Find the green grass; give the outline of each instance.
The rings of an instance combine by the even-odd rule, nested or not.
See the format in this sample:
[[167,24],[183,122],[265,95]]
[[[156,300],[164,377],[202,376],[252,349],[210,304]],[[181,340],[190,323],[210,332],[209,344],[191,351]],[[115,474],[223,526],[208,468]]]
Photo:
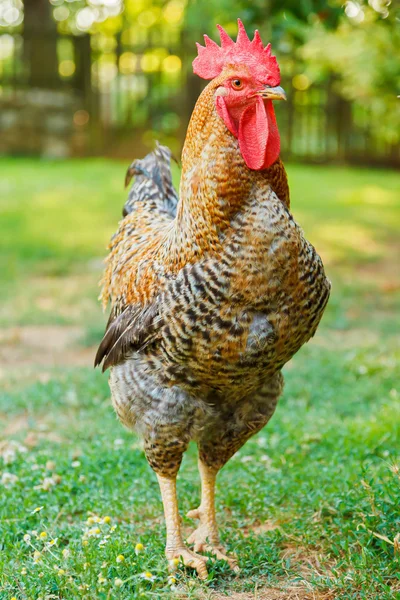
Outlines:
[[[247,597],[270,598],[266,589],[282,590],[282,598],[396,599],[400,597],[400,554],[393,544],[400,531],[399,470],[400,410],[398,320],[400,305],[400,276],[398,262],[400,215],[399,177],[393,172],[290,165],[293,213],[323,256],[334,284],[331,302],[317,336],[285,367],[286,391],[270,424],[241,450],[222,471],[218,480],[217,509],[225,545],[239,556],[242,573],[235,578],[223,563],[211,564],[209,581],[201,584],[190,572],[178,571],[176,590],[171,590],[163,554],[164,528],[157,482],[142,453],[139,440],[120,426],[111,409],[107,379],[88,364],[105,323],[95,299],[104,248],[117,223],[124,197],[123,184],[125,164],[95,159],[60,163],[3,159],[0,186],[0,241],[2,302],[0,312],[1,358],[0,427],[5,428],[0,443],[0,598],[120,599],[177,597],[188,598]],[[182,515],[198,504],[199,490],[195,447],[189,448],[178,479]],[[68,347],[53,345],[73,326],[81,332]],[[155,576],[151,583],[142,578],[147,570]],[[50,324],[55,341],[45,340]],[[142,543],[145,550],[135,554],[135,544]],[[25,335],[34,328],[34,343]],[[187,533],[193,524],[184,518]],[[35,563],[34,550],[41,552]]]

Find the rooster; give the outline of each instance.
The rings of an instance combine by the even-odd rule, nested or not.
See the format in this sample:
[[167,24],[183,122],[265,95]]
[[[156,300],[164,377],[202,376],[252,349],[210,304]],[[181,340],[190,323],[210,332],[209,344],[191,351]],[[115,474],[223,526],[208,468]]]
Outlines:
[[[159,481],[166,522],[166,555],[172,565],[180,560],[205,579],[207,574],[205,551],[225,561],[238,572],[237,558],[228,555],[220,542],[214,502],[216,474],[250,437],[262,429],[273,415],[283,387],[282,367],[316,331],[331,290],[322,263],[313,246],[306,239],[289,211],[289,190],[285,170],[280,158],[280,138],[272,101],[285,99],[277,60],[263,44],[257,30],[251,42],[240,19],[237,38],[235,43],[219,25],[220,45],[205,36],[205,46],[200,46],[192,67],[198,76],[211,80],[199,97],[190,120],[182,154],[182,169],[179,198],[172,184],[169,149],[161,146],[143,159],[135,161],[128,170],[127,181],[136,176],[117,232],[112,239],[103,284],[102,298],[104,306],[111,299],[111,314],[94,363],[110,369],[110,385],[114,407],[122,424],[142,434],[146,456]],[[185,545],[182,536],[176,491],[176,479],[183,455],[192,439],[197,443],[202,490],[200,506],[187,515],[200,521]]]

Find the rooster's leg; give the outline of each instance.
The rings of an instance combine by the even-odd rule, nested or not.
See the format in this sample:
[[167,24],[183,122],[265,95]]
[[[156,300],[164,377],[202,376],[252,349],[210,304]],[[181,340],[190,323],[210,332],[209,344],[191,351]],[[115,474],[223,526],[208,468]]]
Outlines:
[[176,490],[176,477],[168,478],[157,474],[157,476],[160,487],[163,502],[166,525],[167,536],[166,549],[166,556],[169,561],[176,559],[181,559],[185,565],[194,568],[201,579],[206,579],[208,575],[206,565],[206,558],[193,552],[186,547],[183,541],[181,531],[181,520],[179,515]]
[[218,470],[209,467],[199,460],[199,470],[201,477],[201,503],[199,508],[190,511],[187,516],[190,518],[196,518],[200,520],[200,524],[187,540],[189,544],[194,544],[194,552],[201,552],[207,551],[212,553],[219,559],[227,561],[229,565],[235,572],[240,572],[236,559],[227,555],[224,548],[220,543],[219,534],[216,520],[215,505],[215,483]]

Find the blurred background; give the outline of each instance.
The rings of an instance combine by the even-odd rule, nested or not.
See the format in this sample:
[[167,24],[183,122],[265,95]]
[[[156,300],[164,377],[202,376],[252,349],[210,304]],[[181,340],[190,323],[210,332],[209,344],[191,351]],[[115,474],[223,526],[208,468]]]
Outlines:
[[[131,582],[106,596],[125,599],[127,590],[146,596],[153,584],[157,598],[163,597],[166,583],[160,501],[157,486],[135,438],[117,423],[110,404],[107,377],[91,367],[106,321],[97,300],[107,243],[117,226],[125,200],[124,177],[131,160],[148,152],[158,138],[179,156],[192,108],[205,82],[192,74],[191,63],[204,33],[217,40],[217,22],[235,38],[239,16],[250,34],[258,28],[277,56],[288,101],[276,104],[283,156],[289,177],[293,214],[322,257],[333,284],[332,295],[317,335],[285,367],[286,391],[268,428],[250,441],[221,474],[223,493],[218,495],[218,510],[228,529],[228,544],[241,555],[242,577],[234,581],[222,576],[213,584],[233,599],[255,586],[294,587],[295,592],[257,594],[258,598],[398,598],[400,388],[399,384],[400,246],[400,5],[393,0],[15,0],[0,0],[0,544],[0,596],[7,598],[104,598],[116,575]],[[198,493],[196,459],[192,449],[184,462],[181,484],[183,509],[189,509]],[[108,514],[119,527],[113,539],[86,541],[87,516]],[[41,556],[46,537],[55,541],[51,553]],[[145,582],[140,572],[150,570],[158,577],[154,583]],[[146,546],[142,559],[133,553],[136,541]],[[117,571],[115,557],[122,552],[126,566]],[[206,598],[194,587],[187,598]],[[174,183],[179,184],[179,167],[173,164]]]
[[400,166],[400,114],[396,97],[399,92],[399,62],[396,50],[400,45],[399,4],[388,0],[343,1],[339,0],[207,0],[25,0],[0,0],[0,153],[33,154],[50,157],[102,154],[129,157],[150,148],[156,137],[179,152],[191,110],[205,82],[192,74],[191,63],[195,55],[195,41],[201,41],[204,32],[217,39],[216,23],[222,24],[231,35],[236,36],[236,18],[240,17],[250,32],[258,27],[264,41],[270,41],[281,66],[283,84],[288,93],[288,102],[278,108],[285,157],[317,162],[340,161]]

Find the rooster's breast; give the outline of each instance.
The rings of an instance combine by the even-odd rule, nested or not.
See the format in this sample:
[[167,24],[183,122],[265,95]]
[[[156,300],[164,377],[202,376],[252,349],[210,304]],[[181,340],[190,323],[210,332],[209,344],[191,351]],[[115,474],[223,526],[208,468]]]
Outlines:
[[272,193],[269,202],[260,203],[256,198],[234,221],[230,232],[223,241],[223,250],[220,256],[208,258],[194,265],[186,266],[165,292],[162,310],[162,317],[164,324],[159,351],[172,382],[205,392],[209,389],[217,389],[225,394],[244,396],[256,389],[283,366],[314,333],[321,317],[329,295],[329,283],[326,279],[321,261],[314,249],[303,237],[301,231],[284,205]]

